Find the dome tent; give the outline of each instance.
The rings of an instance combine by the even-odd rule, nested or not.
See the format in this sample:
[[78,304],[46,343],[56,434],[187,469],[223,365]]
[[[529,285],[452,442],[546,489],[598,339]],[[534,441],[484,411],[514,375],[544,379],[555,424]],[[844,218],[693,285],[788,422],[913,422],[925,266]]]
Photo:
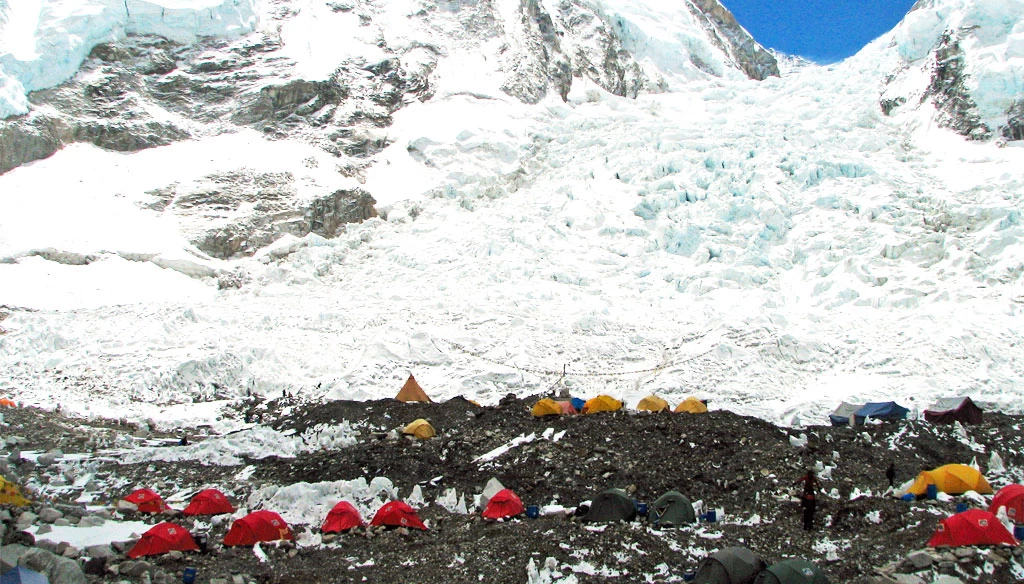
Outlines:
[[182,510],[182,514],[190,516],[201,515],[216,515],[229,513],[233,513],[235,509],[225,495],[217,489],[209,488],[201,491],[192,497],[188,506]]
[[635,504],[624,490],[612,488],[602,492],[593,500],[587,513],[582,517],[582,521],[597,522],[632,521],[636,515]]
[[199,547],[187,529],[179,525],[168,522],[163,522],[154,526],[144,533],[140,539],[127,554],[129,558],[134,559],[144,556],[160,555],[173,551],[199,551]]
[[222,541],[225,546],[250,546],[263,541],[293,540],[294,538],[287,523],[276,512],[265,510],[253,512],[235,521]]
[[1005,507],[1008,518],[1015,523],[1024,523],[1024,485],[1018,484],[1010,484],[1000,489],[994,496],[990,506],[989,511],[994,514],[998,513],[999,507]]
[[942,520],[932,537],[927,543],[928,547],[948,546],[953,547],[1002,544],[1014,546],[1019,545],[1017,541],[996,516],[989,512],[977,509],[973,509],[954,515]]
[[622,403],[621,401],[607,395],[599,395],[586,401],[581,412],[587,414],[602,412],[614,412],[622,409]]
[[671,410],[667,401],[653,394],[642,399],[638,404],[636,409],[640,411],[659,412]]
[[415,528],[423,530],[427,530],[426,526],[418,516],[414,509],[407,504],[401,501],[392,501],[387,503],[378,510],[371,521],[371,526],[381,526],[398,527]]
[[350,502],[343,500],[339,502],[329,511],[324,523],[320,529],[322,533],[340,533],[355,528],[364,526],[365,523],[358,511]]
[[993,491],[991,486],[978,470],[964,464],[948,464],[929,471],[922,471],[906,492],[922,498],[926,493],[928,485],[935,484],[938,491],[953,495],[959,495],[971,490],[982,494],[991,494]]
[[23,506],[27,505],[31,502],[23,496],[20,489],[17,484],[9,481],[0,475],[0,505],[6,505]]
[[693,584],[752,584],[757,576],[767,567],[764,561],[752,551],[744,547],[728,547],[720,550],[703,559],[700,563]]
[[436,436],[436,432],[432,425],[425,419],[416,419],[404,428],[402,433],[406,435],[410,435],[422,440],[425,440]]
[[676,526],[695,523],[697,519],[692,503],[687,497],[676,491],[668,491],[651,504],[649,518],[651,522],[663,526]]
[[482,514],[484,518],[493,519],[502,519],[516,516],[524,512],[524,507],[520,498],[511,489],[503,489],[490,498]]
[[124,500],[135,505],[138,511],[144,513],[160,513],[170,508],[155,491],[147,488],[142,488],[134,491],[125,497]]
[[687,398],[683,401],[675,408],[674,413],[690,413],[694,414],[707,413],[708,409],[705,403],[695,397],[692,396]]

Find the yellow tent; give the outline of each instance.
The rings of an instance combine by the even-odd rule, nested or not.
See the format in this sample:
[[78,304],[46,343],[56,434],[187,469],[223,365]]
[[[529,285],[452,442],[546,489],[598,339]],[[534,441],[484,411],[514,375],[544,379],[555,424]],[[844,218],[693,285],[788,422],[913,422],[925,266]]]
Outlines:
[[696,398],[691,396],[679,404],[674,411],[674,413],[707,413],[707,407],[703,402]]
[[555,400],[548,398],[543,398],[534,404],[531,410],[532,415],[535,417],[541,417],[551,415],[562,415],[562,408]]
[[398,394],[395,399],[402,402],[422,402],[431,403],[432,401],[425,393],[416,381],[411,373],[410,375]]
[[405,427],[402,434],[411,435],[420,439],[428,439],[436,436],[436,432],[429,422],[424,419],[417,419]]
[[2,476],[0,476],[0,504],[7,505],[23,506],[29,504],[28,500],[22,496],[19,487],[15,483],[8,481]]
[[616,399],[606,395],[600,395],[585,402],[583,409],[583,414],[588,414],[600,412],[611,412],[620,410],[622,407],[622,402]]
[[906,492],[919,496],[925,496],[928,484],[935,484],[938,491],[953,495],[957,495],[969,491],[975,491],[980,494],[990,494],[994,491],[988,482],[979,471],[969,466],[961,464],[948,464],[929,471],[922,471]]
[[669,405],[667,401],[653,394],[640,400],[637,406],[637,410],[643,411],[658,412],[669,410]]

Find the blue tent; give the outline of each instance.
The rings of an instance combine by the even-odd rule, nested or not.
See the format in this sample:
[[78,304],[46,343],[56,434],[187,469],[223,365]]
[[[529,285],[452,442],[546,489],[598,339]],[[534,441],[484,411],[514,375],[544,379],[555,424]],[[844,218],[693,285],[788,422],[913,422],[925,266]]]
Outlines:
[[578,412],[582,413],[584,404],[587,403],[582,398],[571,398],[571,403],[574,409]]
[[0,584],[49,584],[49,580],[45,575],[22,566],[17,566],[0,575]]
[[872,418],[885,421],[905,420],[910,410],[893,402],[872,402],[866,404],[854,413],[856,425],[863,424],[867,418]]

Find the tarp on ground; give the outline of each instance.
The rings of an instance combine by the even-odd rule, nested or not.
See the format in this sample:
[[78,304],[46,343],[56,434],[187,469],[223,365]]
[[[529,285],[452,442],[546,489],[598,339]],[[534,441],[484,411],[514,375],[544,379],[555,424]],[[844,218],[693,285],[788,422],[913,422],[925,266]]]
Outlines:
[[619,400],[607,395],[599,395],[586,401],[583,407],[582,413],[587,414],[591,414],[601,412],[613,412],[622,409],[622,402]]
[[590,508],[582,518],[583,521],[598,522],[632,521],[636,515],[635,503],[624,490],[614,488],[605,490],[592,500]]
[[262,541],[293,540],[293,535],[288,525],[276,512],[265,510],[259,510],[251,513],[235,521],[223,539],[223,545],[228,546],[250,546]]
[[22,506],[27,505],[31,502],[21,494],[20,488],[17,484],[7,480],[4,476],[0,476],[0,504],[5,505],[9,505]]
[[401,402],[418,402],[431,403],[432,401],[417,382],[411,373],[407,380],[397,395],[395,399]]
[[16,566],[0,575],[0,584],[50,584],[49,579],[43,574],[23,566]]
[[854,415],[856,424],[860,425],[864,423],[866,419],[875,419],[883,421],[905,420],[910,410],[891,401],[888,402],[869,402],[856,411]]
[[676,491],[668,491],[651,504],[648,517],[651,522],[661,526],[675,526],[696,523],[696,514],[689,498]]
[[938,400],[923,412],[926,421],[938,424],[951,424],[958,421],[964,424],[980,424],[983,420],[983,411],[968,397],[954,397],[952,398],[942,398]]
[[638,404],[636,409],[640,411],[658,412],[667,411],[670,409],[667,401],[655,395],[651,395],[642,399]]
[[994,496],[988,511],[994,514],[998,514],[998,508],[1005,507],[1007,517],[1015,523],[1024,523],[1024,485],[1018,484],[1010,484],[1000,489]]
[[849,425],[851,417],[853,417],[856,412],[865,406],[865,404],[858,404],[845,402],[841,402],[839,406],[829,415],[829,419],[832,426],[845,426]]
[[232,513],[236,510],[225,495],[217,489],[209,488],[201,491],[192,497],[188,506],[182,510],[182,514],[190,516],[201,515],[216,515],[221,514]]
[[788,559],[772,565],[759,574],[755,580],[755,584],[830,584],[829,580],[823,571],[816,565],[803,559]]
[[948,546],[952,547],[986,545],[1018,545],[1017,541],[996,516],[986,510],[972,509],[942,520],[926,546],[933,547]]
[[335,505],[329,512],[321,529],[321,533],[340,533],[354,528],[361,527],[365,524],[357,509],[348,501],[342,500]]
[[764,561],[752,551],[744,547],[728,547],[720,550],[703,559],[700,563],[694,579],[694,584],[752,584],[757,576],[767,567]]
[[692,396],[687,398],[683,401],[675,408],[674,413],[692,413],[694,414],[707,413],[708,409],[705,403],[695,397]]
[[947,464],[932,470],[921,472],[906,492],[919,497],[926,495],[928,485],[934,484],[939,492],[954,495],[962,494],[968,491],[974,491],[980,494],[992,494],[993,490],[989,483],[977,469],[963,464]]
[[425,419],[417,419],[406,426],[403,430],[403,434],[413,436],[419,439],[425,440],[436,436],[436,432],[432,425]]
[[163,522],[154,526],[144,533],[139,540],[126,555],[132,559],[144,556],[162,555],[171,551],[196,551],[200,549],[187,529],[179,525],[169,522]]

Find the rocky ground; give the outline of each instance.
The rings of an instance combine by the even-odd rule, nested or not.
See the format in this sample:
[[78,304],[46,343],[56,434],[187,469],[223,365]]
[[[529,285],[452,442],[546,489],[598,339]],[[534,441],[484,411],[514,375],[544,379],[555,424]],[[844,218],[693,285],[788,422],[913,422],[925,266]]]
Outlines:
[[[197,567],[200,582],[308,583],[313,582],[599,582],[676,582],[706,554],[730,545],[748,546],[769,562],[800,556],[821,565],[835,582],[932,582],[947,575],[965,582],[1015,582],[1024,574],[1021,549],[922,550],[941,517],[952,514],[956,501],[904,501],[886,494],[885,468],[894,461],[902,483],[924,468],[975,460],[996,486],[1020,480],[1023,464],[1021,418],[989,413],[984,424],[964,430],[911,421],[853,429],[818,426],[783,428],[721,410],[702,415],[623,412],[538,419],[529,414],[531,399],[508,398],[496,406],[482,408],[460,398],[441,404],[402,404],[394,401],[306,403],[288,399],[239,401],[223,415],[297,434],[346,422],[359,431],[356,445],[295,456],[246,457],[249,479],[239,482],[239,465],[216,466],[201,460],[129,463],[103,453],[141,443],[177,445],[181,429],[157,431],[121,422],[74,419],[32,408],[4,408],[0,434],[5,440],[2,475],[38,488],[32,507],[3,509],[4,562],[41,548],[83,569],[88,582],[180,582],[184,567]],[[316,545],[264,545],[265,562],[251,548],[223,548],[219,543],[230,522],[213,523],[208,553],[173,554],[143,562],[129,562],[123,554],[131,541],[81,550],[31,537],[22,530],[36,523],[70,524],[142,517],[116,508],[115,501],[137,486],[149,485],[164,493],[218,485],[242,503],[265,486],[388,477],[403,496],[419,485],[426,503],[419,511],[431,528],[425,532],[362,530]],[[583,523],[569,514],[491,523],[478,516],[453,514],[434,502],[449,488],[472,498],[492,476],[517,492],[526,504],[575,506],[609,487],[628,488],[638,501],[651,501],[672,488],[723,512],[721,521],[677,529],[656,529],[644,522],[597,525]],[[825,490],[814,531],[803,532],[792,483],[807,467],[822,467]],[[439,434],[429,441],[414,441],[391,432],[417,418],[429,419]],[[88,456],[91,484],[79,486],[71,460],[77,452]],[[473,462],[480,456],[531,433],[536,437],[489,461]],[[87,508],[76,501],[88,489],[106,490]],[[194,444],[210,438],[194,428],[187,436]],[[315,532],[318,525],[298,525],[295,532]],[[31,463],[27,453],[53,452]],[[191,529],[190,518],[173,519]]]

